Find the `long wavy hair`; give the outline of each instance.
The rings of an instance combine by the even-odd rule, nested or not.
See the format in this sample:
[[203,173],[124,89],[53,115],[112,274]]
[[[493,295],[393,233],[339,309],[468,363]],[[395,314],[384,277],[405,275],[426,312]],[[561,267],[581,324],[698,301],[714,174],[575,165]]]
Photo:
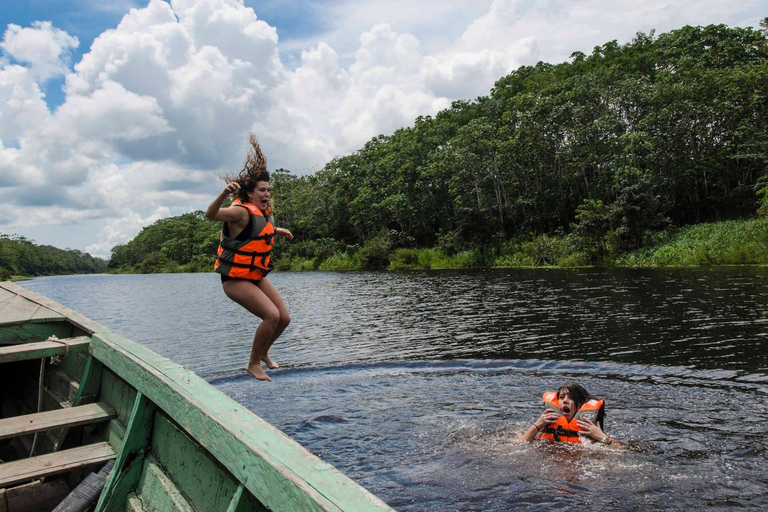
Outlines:
[[[236,195],[243,202],[248,202],[248,194],[252,192],[256,186],[257,182],[262,181],[270,182],[270,174],[267,168],[267,159],[261,150],[256,134],[250,133],[249,138],[250,147],[246,156],[245,162],[241,171],[236,175],[227,174],[223,178],[226,183],[236,182],[241,186]],[[270,197],[269,208],[273,209],[272,199]]]

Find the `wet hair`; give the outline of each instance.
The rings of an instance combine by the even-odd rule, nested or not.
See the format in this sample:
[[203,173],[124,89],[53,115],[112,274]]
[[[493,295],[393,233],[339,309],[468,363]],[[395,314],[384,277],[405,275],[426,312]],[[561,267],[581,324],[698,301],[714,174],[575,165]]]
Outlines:
[[[248,202],[248,194],[252,192],[259,181],[264,181],[268,182],[270,179],[270,174],[267,168],[267,160],[261,149],[256,134],[250,133],[249,138],[250,145],[243,168],[236,176],[227,175],[222,178],[227,183],[237,182],[240,186],[236,196],[243,202]],[[269,207],[272,208],[271,199]]]
[[559,387],[557,391],[558,398],[562,391],[566,392],[576,405],[577,409],[579,408],[591,398],[595,398],[582,386],[576,383],[567,383]]
[[[576,405],[577,410],[588,401],[591,399],[599,400],[598,398],[590,394],[582,385],[575,383],[566,383],[558,388],[557,393],[558,398],[562,391],[566,392]],[[605,414],[604,406],[599,411],[596,419],[602,430]]]

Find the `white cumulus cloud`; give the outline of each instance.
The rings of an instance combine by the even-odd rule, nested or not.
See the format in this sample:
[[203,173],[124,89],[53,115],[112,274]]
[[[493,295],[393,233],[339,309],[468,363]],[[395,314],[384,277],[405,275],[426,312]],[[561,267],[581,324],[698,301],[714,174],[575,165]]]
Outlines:
[[46,80],[52,77],[66,72],[68,61],[67,57],[70,49],[76,48],[79,44],[78,38],[70,36],[66,32],[52,26],[51,22],[45,21],[35,21],[31,28],[23,28],[14,24],[9,24],[4,34],[3,41],[0,46],[6,55],[19,62],[29,66],[30,71],[39,80]]

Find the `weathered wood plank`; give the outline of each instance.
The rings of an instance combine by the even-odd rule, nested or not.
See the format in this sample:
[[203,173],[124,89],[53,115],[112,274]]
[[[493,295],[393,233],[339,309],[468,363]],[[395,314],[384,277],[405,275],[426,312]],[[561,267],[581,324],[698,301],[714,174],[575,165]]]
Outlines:
[[111,497],[107,502],[103,509],[94,509],[101,512],[122,512],[127,509],[127,504],[130,504],[132,499],[139,501],[134,492],[140,479],[145,459],[145,454],[141,451],[138,455],[130,464],[119,476],[111,492]]
[[[228,508],[239,483],[212,455],[168,418],[166,414],[161,412],[156,415],[152,438],[152,455],[174,482],[178,489],[187,499],[190,505],[197,510],[210,510],[223,511]],[[267,512],[263,507],[251,509],[251,512]]]
[[[63,343],[51,341],[41,341],[37,342],[0,347],[0,364],[4,363],[58,356],[65,356],[67,349]],[[69,355],[86,351],[91,338],[82,336],[84,337],[66,338],[59,341],[69,343]]]
[[11,300],[16,294],[12,293],[4,288],[0,288],[0,308],[2,307],[3,303],[5,303]]
[[120,490],[121,494],[117,495],[113,492],[119,479],[124,476],[123,472],[127,459],[136,457],[139,452],[150,446],[154,414],[157,408],[140,391],[136,396],[122,445],[118,453],[114,467],[107,480],[96,507],[94,511],[99,512],[106,509],[109,501],[114,500],[124,502],[128,493],[136,489],[138,482],[139,474],[135,474],[135,481],[123,481]]
[[0,487],[3,487],[39,478],[66,472],[74,469],[101,463],[115,457],[114,451],[108,443],[103,442],[58,452],[0,464]]
[[72,402],[73,406],[81,405],[87,397],[95,396],[98,393],[101,383],[103,368],[103,364],[99,361],[89,354],[77,392]]
[[183,428],[237,478],[258,501],[274,512],[311,511],[379,512],[393,510],[383,502],[269,424],[211,386],[195,374],[142,346],[111,333],[96,333],[89,348],[91,353],[145,395]]
[[40,309],[40,305],[30,301],[18,295],[0,304],[0,325],[7,323],[15,323],[27,321]]
[[66,317],[49,309],[41,306],[29,320],[33,322],[50,321],[57,321]]
[[88,334],[92,333],[97,330],[110,332],[106,327],[102,326],[79,313],[64,306],[44,296],[35,293],[13,283],[7,282],[0,282],[0,289],[4,289],[9,292],[18,295],[65,317],[73,324],[84,331]]
[[43,322],[20,324],[13,324],[0,326],[0,345],[19,344],[44,341],[50,336],[54,335],[61,339],[68,338],[75,336],[73,326],[65,321],[52,321],[50,322]]
[[138,391],[132,386],[124,380],[119,377],[111,368],[105,367],[102,372],[101,384],[98,392],[99,400],[111,404],[118,412],[118,418],[123,424],[127,426],[130,420],[135,401]]
[[[92,403],[92,397],[95,397],[99,389],[103,368],[103,364],[94,358],[89,354],[85,364],[82,378],[77,388],[77,391],[70,404],[74,407],[88,403]],[[54,446],[53,451],[58,451],[60,447],[64,444],[70,431],[69,426],[61,430],[58,435],[58,440]]]
[[48,430],[54,428],[69,427],[109,420],[117,416],[114,409],[106,404],[97,403],[81,406],[61,409],[7,418],[0,420],[0,439],[4,439]]
[[54,320],[61,320],[63,315],[52,310],[45,306],[20,295],[17,296],[8,301],[0,303],[0,325],[23,322],[29,321],[33,319],[37,321]]
[[[54,367],[61,374],[66,375],[71,383],[68,396],[70,400],[69,406],[75,405],[73,401],[79,391],[85,368],[89,354],[86,347],[85,351],[73,353],[70,350],[70,356],[57,358],[60,363]],[[91,399],[91,402],[96,401]]]
[[[146,512],[142,502],[135,494],[134,494],[129,497],[129,499],[124,512]],[[121,512],[124,509],[120,509]]]
[[[71,490],[63,478],[56,478],[49,481],[36,481],[6,489],[5,492],[8,507],[6,512],[16,512],[20,511],[29,512],[50,512],[68,495]],[[0,512],[4,510],[0,505]]]
[[255,499],[245,488],[244,484],[240,484],[233,496],[229,504],[226,512],[254,512],[267,511],[260,503],[258,503]]
[[157,463],[151,457],[147,457],[142,477],[140,481],[139,487],[136,492],[143,502],[152,504],[152,510],[156,512],[195,512],[195,510],[189,503],[173,482],[168,477]]
[[226,512],[242,512],[243,497],[245,490],[244,485],[240,484],[233,495]]

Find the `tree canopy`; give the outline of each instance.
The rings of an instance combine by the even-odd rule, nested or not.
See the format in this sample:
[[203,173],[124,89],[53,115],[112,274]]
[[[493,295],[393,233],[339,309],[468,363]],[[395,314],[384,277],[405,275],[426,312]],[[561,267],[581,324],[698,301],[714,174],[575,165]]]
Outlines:
[[[455,103],[434,116],[417,117],[413,126],[377,136],[351,155],[336,157],[312,176],[296,176],[282,168],[273,173],[272,188],[278,223],[291,229],[297,240],[277,250],[285,256],[323,259],[353,251],[367,267],[376,268],[393,249],[438,247],[450,254],[470,248],[491,252],[512,240],[533,239],[537,236],[570,234],[577,250],[584,250],[595,263],[607,252],[636,250],[648,234],[663,228],[753,216],[768,209],[768,24],[764,19],[764,30],[716,25],[683,28],[659,35],[640,33],[626,45],[611,41],[594,48],[591,54],[575,52],[568,63],[524,66],[499,79],[488,95]],[[172,260],[180,265],[212,264],[218,228],[196,212],[174,220],[166,219],[144,230],[135,240],[114,249],[110,266],[148,269]]]
[[149,273],[151,272],[211,271],[219,239],[219,225],[206,219],[202,211],[197,211],[179,216],[162,219],[142,229],[136,237],[127,243],[113,247],[108,269]]

